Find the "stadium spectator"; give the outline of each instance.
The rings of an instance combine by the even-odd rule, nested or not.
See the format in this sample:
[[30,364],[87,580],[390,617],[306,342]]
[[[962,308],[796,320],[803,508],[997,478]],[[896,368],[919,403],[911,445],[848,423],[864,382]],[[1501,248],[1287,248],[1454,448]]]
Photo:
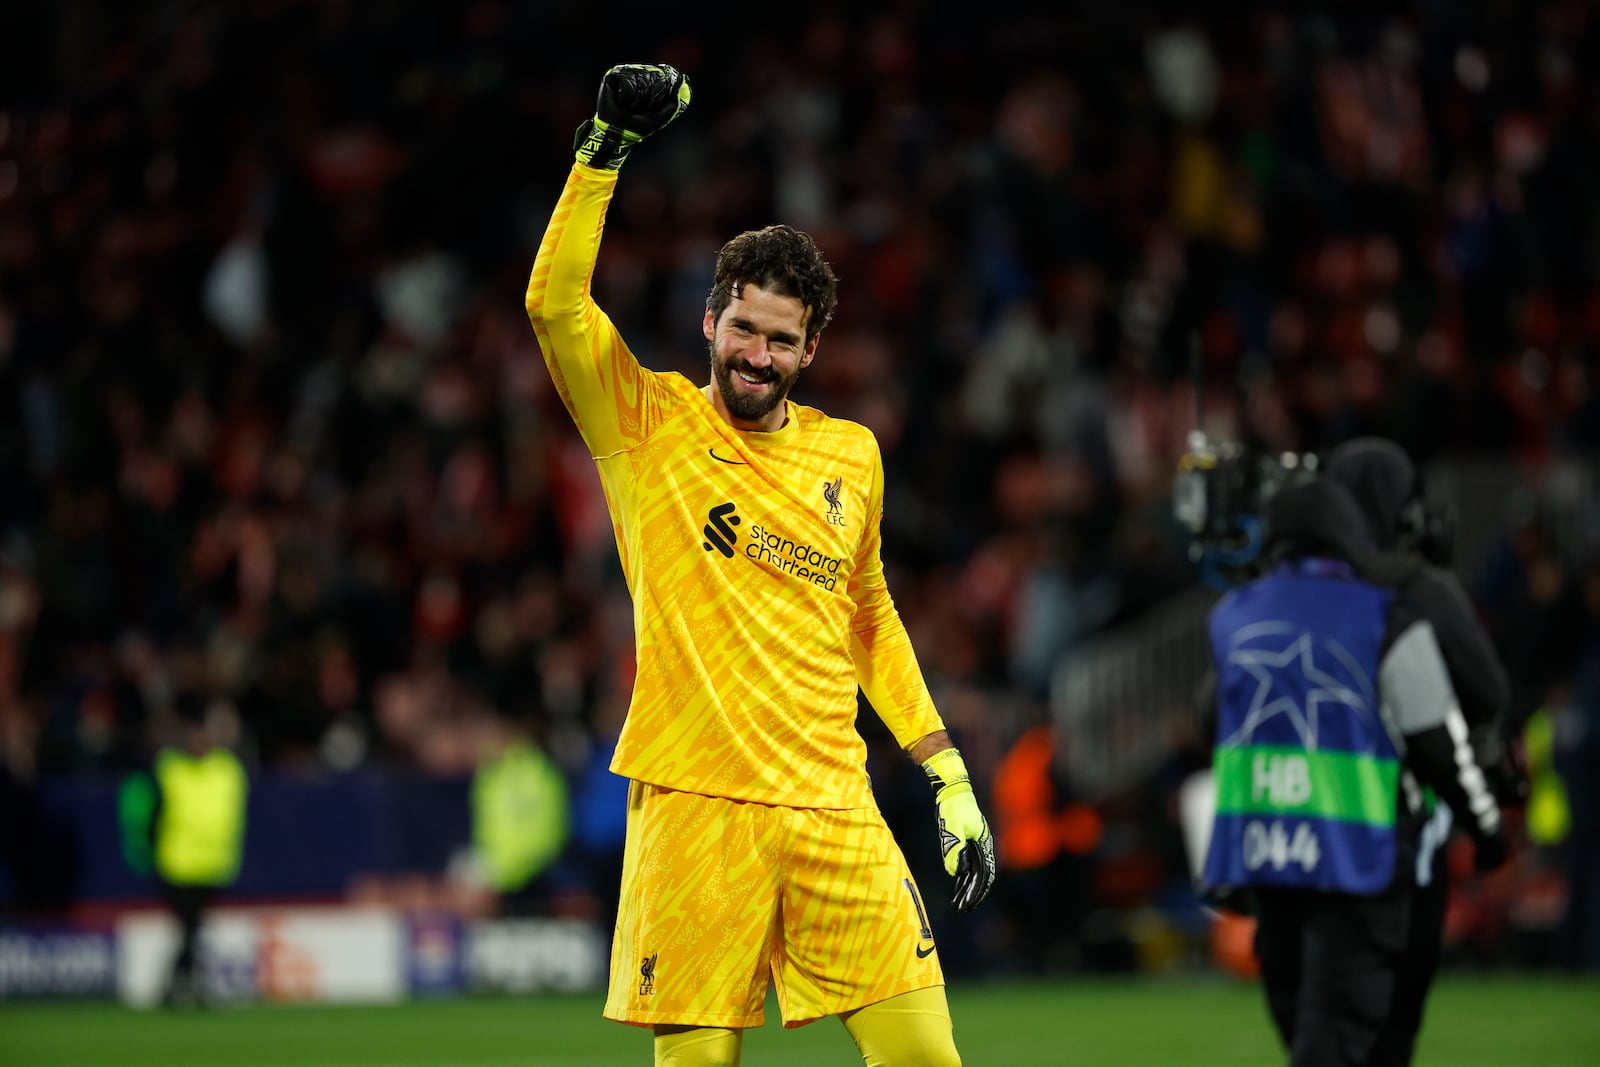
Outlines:
[[[1582,181],[1584,132],[1571,107],[1590,81],[1594,28],[1561,14],[1524,24],[1503,14],[1331,17],[1262,6],[1247,20],[1140,23],[1138,4],[1064,18],[1024,13],[955,37],[929,14],[800,18],[810,69],[738,98],[782,116],[784,140],[709,121],[685,130],[672,160],[648,166],[622,212],[598,280],[630,335],[647,330],[668,365],[693,365],[695,344],[663,314],[658,287],[703,288],[693,249],[790,205],[821,222],[836,259],[872,294],[835,323],[842,360],[802,384],[825,407],[864,415],[886,445],[889,551],[931,613],[966,561],[1022,555],[1027,595],[947,622],[987,674],[1036,686],[1049,657],[1150,600],[1118,596],[1151,562],[1125,560],[1105,518],[1161,493],[1187,417],[1174,339],[1200,329],[1213,381],[1250,371],[1246,426],[1278,446],[1329,445],[1360,428],[1391,430],[1413,455],[1513,443],[1532,456],[1584,440],[1593,421],[1593,241],[1566,239],[1562,219],[1589,217],[1597,183]],[[29,16],[73,61],[51,70],[18,53],[0,148],[0,290],[5,351],[8,523],[48,582],[25,682],[30,706],[94,715],[56,649],[109,647],[96,625],[136,630],[166,660],[192,630],[225,662],[267,762],[305,758],[348,713],[370,721],[375,680],[409,661],[415,642],[462,641],[500,579],[563,574],[578,626],[606,580],[602,504],[556,413],[526,328],[505,312],[533,200],[514,154],[581,119],[557,69],[513,60],[547,29],[547,16],[489,3],[320,19],[297,7],[194,6],[166,47],[140,18],[89,32],[62,11]],[[325,660],[279,623],[302,618],[345,638],[357,690],[349,712],[323,707],[306,676]],[[1036,461],[1050,491],[1026,513],[995,507],[989,471]],[[736,144],[747,164],[710,180],[682,212],[666,197]],[[856,174],[835,166],[884,136],[903,149]],[[516,147],[474,133],[510,122],[530,129]],[[600,643],[585,658],[599,674],[621,649]],[[974,71],[968,82],[928,81],[952,62]],[[1153,96],[1108,75],[1147,70]],[[250,677],[268,664],[277,681],[252,695]],[[402,627],[398,600],[416,605],[418,628]],[[1018,73],[1049,57],[1050,79]],[[1006,420],[1008,398],[1037,415]],[[1491,55],[1479,40],[1522,42]],[[962,403],[935,403],[958,381]],[[364,56],[348,68],[315,56]],[[1019,540],[1028,523],[1052,536]]]

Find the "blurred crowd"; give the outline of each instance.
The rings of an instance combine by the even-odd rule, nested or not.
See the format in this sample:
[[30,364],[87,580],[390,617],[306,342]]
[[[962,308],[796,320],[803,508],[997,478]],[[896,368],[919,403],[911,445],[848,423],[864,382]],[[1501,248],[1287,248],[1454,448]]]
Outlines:
[[[1419,460],[1479,451],[1536,466],[1600,446],[1600,94],[1600,17],[1582,0],[1514,4],[1358,3],[1320,14],[1289,4],[1021,3],[992,18],[929,3],[803,5],[767,11],[759,28],[709,3],[604,7],[480,0],[466,4],[64,0],[6,5],[0,20],[0,760],[14,781],[135,764],[181,690],[207,694],[256,765],[309,774],[388,765],[448,776],[469,773],[485,716],[521,719],[574,776],[607,749],[631,687],[631,616],[598,479],[550,384],[521,305],[527,273],[601,74],[613,62],[660,58],[690,74],[695,101],[685,120],[635,154],[622,177],[594,287],[646,365],[704,376],[700,315],[716,247],[735,232],[779,219],[813,232],[842,279],[841,307],[795,397],[875,430],[888,468],[885,552],[897,601],[933,682],[1043,700],[1053,667],[1080,642],[1194,582],[1167,496],[1200,397],[1210,431],[1283,449],[1320,449],[1361,433],[1394,436]],[[1570,694],[1580,652],[1595,657],[1600,573],[1580,556],[1542,565],[1536,533],[1512,542],[1482,590],[1516,677],[1538,688],[1519,657],[1550,657],[1530,618],[1578,641],[1550,670]]]

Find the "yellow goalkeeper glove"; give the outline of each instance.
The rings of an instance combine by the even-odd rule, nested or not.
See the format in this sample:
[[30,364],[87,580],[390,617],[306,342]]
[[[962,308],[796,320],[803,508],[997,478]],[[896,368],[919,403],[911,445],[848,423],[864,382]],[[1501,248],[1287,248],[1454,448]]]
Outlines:
[[692,90],[686,78],[672,66],[664,64],[623,64],[611,68],[604,76],[598,92],[595,115],[578,127],[574,145],[576,161],[596,168],[618,170],[635,144],[668,125],[688,108]]
[[936,753],[921,765],[935,793],[941,848],[945,869],[955,880],[952,904],[961,912],[973,911],[989,892],[996,878],[997,866],[993,835],[978,806],[966,767],[957,749],[949,748]]

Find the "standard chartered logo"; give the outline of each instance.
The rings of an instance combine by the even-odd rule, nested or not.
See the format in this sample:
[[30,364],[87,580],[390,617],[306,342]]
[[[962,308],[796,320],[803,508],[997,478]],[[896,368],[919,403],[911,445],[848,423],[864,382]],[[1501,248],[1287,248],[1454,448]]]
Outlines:
[[[744,557],[768,565],[783,573],[829,590],[835,589],[843,559],[828,554],[812,544],[787,537],[769,527],[751,525],[748,540],[742,544]],[[733,502],[727,502],[710,509],[703,531],[702,548],[708,553],[715,550],[726,558],[733,558],[741,544],[735,528],[742,523]]]
[[733,558],[737,536],[733,528],[740,524],[741,519],[735,512],[735,504],[728,502],[711,509],[708,516],[708,523],[702,528],[706,539],[703,543],[704,550],[709,552],[714,548],[728,558]]

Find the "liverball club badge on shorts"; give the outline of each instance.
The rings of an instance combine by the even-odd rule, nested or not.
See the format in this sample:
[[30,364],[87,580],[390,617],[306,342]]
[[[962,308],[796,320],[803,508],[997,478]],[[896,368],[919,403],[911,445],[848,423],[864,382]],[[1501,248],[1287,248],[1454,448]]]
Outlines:
[[652,995],[658,952],[642,958],[640,969],[641,979],[639,987],[639,996]]

